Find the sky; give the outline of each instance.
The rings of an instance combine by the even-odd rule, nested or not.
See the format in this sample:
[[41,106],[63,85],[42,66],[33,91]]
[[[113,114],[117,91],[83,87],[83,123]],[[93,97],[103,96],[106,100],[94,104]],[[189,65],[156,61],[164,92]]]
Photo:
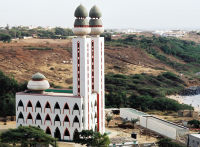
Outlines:
[[84,5],[89,11],[93,5],[97,5],[101,10],[103,15],[102,20],[106,29],[111,29],[130,28],[150,30],[161,29],[188,29],[193,30],[200,29],[200,0],[0,0],[1,7],[0,10],[0,26],[5,26],[7,23],[11,26],[16,26],[20,25],[27,26],[42,26],[44,27],[49,26],[53,27],[58,26],[67,28],[72,28],[74,21],[74,12],[76,8],[80,3]]

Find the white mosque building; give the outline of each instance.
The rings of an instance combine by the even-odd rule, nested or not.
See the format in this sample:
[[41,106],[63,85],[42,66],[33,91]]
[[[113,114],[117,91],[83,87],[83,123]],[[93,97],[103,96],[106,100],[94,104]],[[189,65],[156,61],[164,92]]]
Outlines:
[[101,13],[97,6],[92,7],[89,13],[90,20],[87,19],[88,15],[87,9],[81,5],[75,10],[75,14],[76,19],[74,25],[73,32],[77,37],[72,40],[73,60],[73,90],[65,90],[51,89],[47,80],[44,75],[37,73],[33,75],[27,86],[28,90],[16,94],[16,119],[17,126],[36,126],[41,128],[48,134],[60,140],[71,141],[76,137],[77,133],[83,130],[91,130],[98,131],[101,133],[105,132],[105,120],[104,105],[105,105],[104,90],[104,38],[99,35],[104,32],[101,19]]

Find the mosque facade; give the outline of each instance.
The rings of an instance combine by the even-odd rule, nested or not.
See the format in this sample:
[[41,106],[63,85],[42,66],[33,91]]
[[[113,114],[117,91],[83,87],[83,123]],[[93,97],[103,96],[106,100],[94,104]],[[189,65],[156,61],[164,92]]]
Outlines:
[[104,38],[99,35],[104,32],[104,30],[101,19],[102,14],[97,6],[92,7],[89,13],[90,20],[88,22],[88,12],[84,6],[80,5],[76,9],[74,14],[76,18],[75,21],[73,31],[77,37],[72,39],[73,73],[73,90],[57,89],[51,89],[49,83],[44,75],[37,73],[33,75],[27,86],[28,90],[16,94],[16,120],[17,126],[36,126],[41,128],[48,134],[60,140],[73,140],[77,135],[77,134],[83,130],[91,130],[97,131],[103,134],[105,131],[105,115],[104,108],[105,104],[104,83]]

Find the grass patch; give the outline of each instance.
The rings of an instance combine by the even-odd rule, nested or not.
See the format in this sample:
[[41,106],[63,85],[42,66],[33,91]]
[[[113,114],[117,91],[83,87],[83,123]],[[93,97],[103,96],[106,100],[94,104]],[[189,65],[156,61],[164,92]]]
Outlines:
[[39,47],[27,46],[28,47],[24,47],[24,49],[31,50],[53,50],[53,48],[47,47]]

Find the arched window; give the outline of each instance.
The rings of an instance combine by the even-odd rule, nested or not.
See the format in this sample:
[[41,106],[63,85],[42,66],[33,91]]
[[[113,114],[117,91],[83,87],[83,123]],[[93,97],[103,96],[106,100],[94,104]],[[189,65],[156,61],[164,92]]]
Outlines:
[[41,115],[38,113],[36,117],[35,123],[36,125],[36,121],[39,120],[41,121],[41,125],[42,123]]
[[72,126],[74,126],[74,123],[78,123],[80,128],[80,123],[78,117],[76,116],[75,115]]
[[58,121],[60,122],[60,127],[61,125],[60,117],[57,115],[59,114],[57,114],[54,120],[54,124],[55,126],[55,122]]
[[29,113],[28,117],[26,118],[29,119],[33,119],[31,114]]
[[38,100],[35,107],[35,111],[36,113],[36,108],[40,108],[42,113],[42,108],[40,102]]
[[49,102],[46,102],[45,108],[44,107],[44,111],[45,113],[45,109],[51,109],[50,110],[52,114],[52,112],[51,107]]
[[28,101],[26,108],[26,112],[27,112],[27,108],[32,108],[32,113],[33,111],[33,106],[31,102],[32,101]]
[[63,122],[63,126],[64,126],[64,122],[69,122],[69,126],[70,126],[70,122],[68,116],[66,115]]
[[18,116],[17,123],[19,119],[23,119],[23,123],[24,121],[24,117],[22,113],[21,111]]
[[72,115],[74,111],[74,110],[78,110],[79,111],[79,115],[80,115],[80,111],[78,106],[77,103],[76,103],[73,108]]
[[77,129],[75,129],[73,136],[73,140],[79,140],[79,133]]
[[59,109],[60,110],[60,114],[61,112],[60,106],[58,102],[57,101],[54,107],[54,112],[55,114],[55,109]]
[[20,100],[18,104],[17,109],[18,111],[18,107],[23,107],[23,112],[24,110],[24,106],[22,101]]
[[50,121],[52,126],[52,122],[50,117],[48,113],[45,118],[44,124],[47,122],[45,121]]
[[45,133],[49,135],[51,135],[51,131],[49,127],[47,127]]
[[64,136],[70,136],[69,130],[66,128],[64,132]]
[[59,140],[61,140],[61,134],[59,128],[57,127],[54,134],[54,137],[58,139]]
[[27,120],[30,120],[31,118],[33,124],[33,118],[30,112],[27,117],[26,122],[27,124]]
[[63,114],[64,114],[64,110],[69,110],[69,115],[70,113],[70,111],[68,103],[65,103],[63,110]]

